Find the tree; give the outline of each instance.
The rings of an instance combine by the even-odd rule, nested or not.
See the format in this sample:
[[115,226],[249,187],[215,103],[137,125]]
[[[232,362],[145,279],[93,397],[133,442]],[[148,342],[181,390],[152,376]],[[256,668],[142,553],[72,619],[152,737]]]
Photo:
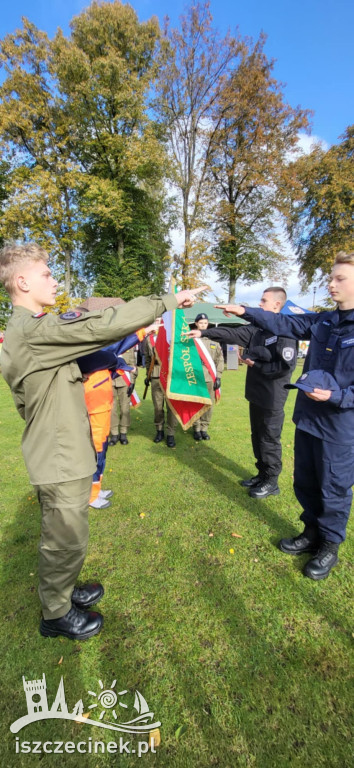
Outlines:
[[[8,195],[7,191],[8,185],[8,174],[9,168],[8,163],[0,160],[0,248],[4,243],[4,239],[1,235],[1,224],[4,206]],[[0,330],[4,328],[6,325],[11,313],[11,301],[7,293],[0,283]]]
[[289,234],[296,249],[304,289],[312,282],[318,269],[321,276],[326,278],[330,271],[337,252],[341,250],[354,251],[354,125],[347,128],[340,144],[332,146],[327,152],[318,145],[310,154],[301,157],[293,164],[297,182],[292,189],[289,223]]
[[11,162],[8,190],[8,201],[1,220],[2,235],[7,238],[35,239],[50,251],[58,264],[64,266],[65,288],[69,294],[71,285],[71,261],[79,240],[79,224],[77,210],[78,169],[71,161],[67,148],[65,119],[53,69],[50,42],[46,34],[40,31],[25,18],[22,29],[6,37],[1,44],[0,61],[7,75],[0,89],[0,133],[7,156]]
[[210,259],[203,236],[205,228],[203,199],[210,159],[210,153],[214,133],[221,119],[221,114],[215,119],[214,105],[220,94],[223,82],[230,69],[236,66],[243,47],[241,40],[228,34],[222,39],[212,27],[212,17],[209,10],[209,3],[192,5],[181,19],[181,29],[170,29],[167,23],[165,30],[165,45],[159,73],[157,111],[166,128],[171,158],[170,179],[180,192],[182,204],[182,217],[184,236],[184,249],[179,261],[180,272],[183,286],[192,285],[200,275],[200,270]]
[[134,208],[138,197],[140,209],[148,210],[152,230],[159,231],[163,241],[147,268],[141,247],[134,252],[135,269],[145,281],[155,263],[159,274],[167,247],[164,237],[162,179],[164,171],[165,155],[160,129],[148,115],[148,96],[155,69],[154,56],[160,33],[156,18],[140,25],[133,9],[125,4],[94,3],[72,21],[72,35],[68,39],[59,31],[52,41],[25,18],[23,29],[6,37],[2,43],[0,59],[8,74],[0,90],[0,133],[12,162],[11,187],[2,222],[5,237],[35,238],[52,252],[59,266],[64,265],[66,293],[70,293],[76,277],[75,261],[90,248],[92,231],[111,257],[96,264],[91,257],[89,274],[93,281],[99,276],[101,287],[105,284],[102,268],[127,272],[123,267],[128,236],[135,213]]
[[131,190],[134,215],[124,228],[121,235],[124,239],[124,258],[117,258],[117,233],[113,226],[101,226],[92,216],[84,227],[84,246],[86,270],[87,276],[95,276],[95,295],[119,296],[128,300],[140,294],[161,293],[164,286],[166,269],[169,264],[168,234],[169,218],[165,216],[161,199],[150,196],[148,201],[142,189]]
[[[150,117],[148,109],[148,97],[156,71],[155,51],[158,45],[160,32],[156,17],[141,25],[132,7],[117,3],[94,3],[71,22],[72,33],[70,41],[59,32],[54,42],[55,59],[61,93],[64,98],[71,156],[83,170],[81,206],[85,217],[83,248],[87,258],[87,269],[96,282],[96,292],[134,294],[139,285],[151,291],[156,281],[161,286],[160,274],[165,264],[167,245],[162,218],[164,210],[162,181],[165,169],[165,153],[160,130]],[[157,233],[159,242],[153,253]]]
[[272,75],[273,62],[267,60],[264,51],[265,38],[262,34],[254,46],[245,45],[239,66],[233,70],[225,81],[213,107],[213,123],[216,127],[211,139],[209,176],[210,219],[217,241],[214,251],[216,270],[222,278],[227,278],[229,290],[229,301],[235,301],[236,280],[242,279],[248,282],[260,280],[265,273],[272,275],[272,281],[279,280],[286,265],[279,233],[291,177],[289,169],[289,160],[297,144],[299,130],[308,127],[308,114],[299,108],[293,109],[284,102],[280,87]]

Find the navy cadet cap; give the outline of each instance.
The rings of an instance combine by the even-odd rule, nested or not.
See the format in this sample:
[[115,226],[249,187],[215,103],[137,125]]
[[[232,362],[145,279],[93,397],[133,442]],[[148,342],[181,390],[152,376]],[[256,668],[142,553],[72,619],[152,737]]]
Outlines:
[[297,388],[307,392],[311,392],[316,388],[324,390],[330,390],[334,392],[339,392],[340,388],[337,382],[329,372],[319,369],[318,370],[314,369],[306,373],[303,373],[295,383],[291,384],[285,385],[285,389]]
[[195,323],[201,320],[207,319],[208,321],[208,318],[207,314],[203,313],[199,313],[195,318]]

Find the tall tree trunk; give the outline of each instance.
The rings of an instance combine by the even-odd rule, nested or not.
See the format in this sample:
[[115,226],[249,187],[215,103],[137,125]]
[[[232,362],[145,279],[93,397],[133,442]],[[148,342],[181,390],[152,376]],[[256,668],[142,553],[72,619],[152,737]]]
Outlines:
[[117,250],[118,266],[120,266],[124,260],[124,242],[123,237],[120,233],[118,236]]
[[189,195],[187,190],[184,190],[183,195],[183,213],[184,235],[184,244],[183,259],[181,267],[182,289],[186,289],[188,286],[188,277],[190,261],[191,235],[191,231],[188,213],[188,201]]
[[65,266],[65,276],[64,281],[65,287],[65,291],[70,297],[71,285],[71,251],[67,247],[64,252]]
[[235,303],[236,291],[236,278],[234,274],[235,273],[230,273],[229,282],[228,303]]

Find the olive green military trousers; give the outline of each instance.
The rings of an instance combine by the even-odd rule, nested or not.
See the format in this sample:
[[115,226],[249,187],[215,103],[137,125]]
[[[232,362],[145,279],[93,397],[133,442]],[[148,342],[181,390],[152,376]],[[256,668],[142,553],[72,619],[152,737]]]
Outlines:
[[44,619],[56,619],[66,614],[71,608],[71,596],[86,554],[89,534],[88,517],[88,506],[92,482],[92,475],[86,478],[55,484],[35,486],[41,509],[42,518],[39,551],[39,594]]
[[213,387],[213,382],[206,382],[207,389],[210,397],[212,401],[212,406],[205,411],[197,421],[195,421],[193,427],[195,431],[207,431],[208,427],[210,423],[213,411],[213,406],[215,402],[215,393]]
[[[120,387],[113,387],[113,404],[111,414],[111,425],[110,427],[111,435],[126,434],[130,426],[130,416],[131,410],[130,399],[127,394],[127,386],[122,386]],[[119,409],[119,415],[117,414]]]
[[164,403],[166,402],[167,419],[167,435],[174,435],[178,422],[173,412],[168,405],[167,401],[165,401],[165,397],[160,385],[158,378],[151,378],[151,391],[154,408],[154,422],[157,430],[163,430],[165,418],[164,409]]

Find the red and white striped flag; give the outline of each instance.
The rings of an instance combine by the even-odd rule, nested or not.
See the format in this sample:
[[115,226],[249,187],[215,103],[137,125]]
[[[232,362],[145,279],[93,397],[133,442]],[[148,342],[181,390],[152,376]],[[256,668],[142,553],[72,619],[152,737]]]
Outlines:
[[[127,387],[131,386],[131,378],[129,372],[126,370],[121,369],[117,369],[117,373],[122,377]],[[131,395],[130,399],[130,403],[132,407],[138,407],[140,404],[140,399],[134,387],[133,393]]]

